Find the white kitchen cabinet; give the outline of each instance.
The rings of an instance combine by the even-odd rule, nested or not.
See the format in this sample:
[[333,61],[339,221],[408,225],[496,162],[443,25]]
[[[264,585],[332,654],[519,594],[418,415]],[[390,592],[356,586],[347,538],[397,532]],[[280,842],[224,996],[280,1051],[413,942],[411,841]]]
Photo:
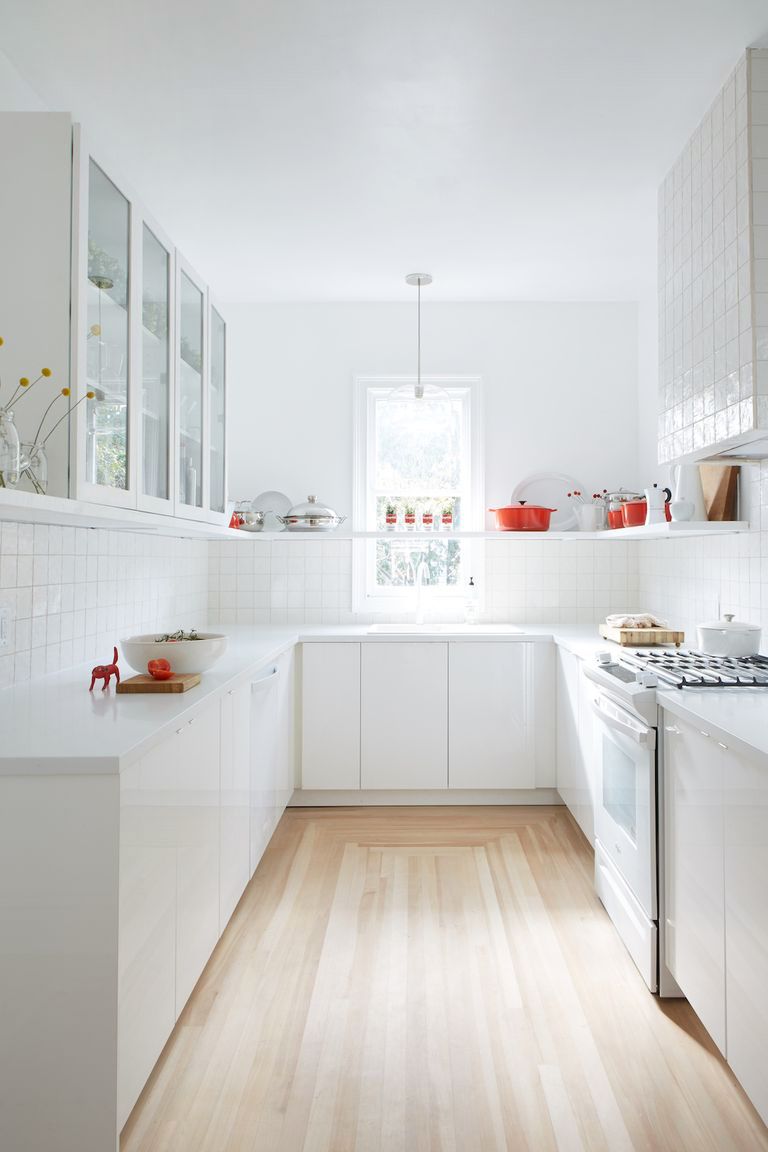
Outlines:
[[259,672],[250,683],[251,746],[250,753],[250,875],[253,875],[271,835],[274,806],[274,787],[275,767],[278,756],[278,681],[282,672],[276,663]]
[[366,789],[445,789],[448,784],[448,644],[439,642],[396,642],[363,644],[361,658],[361,788]]
[[120,777],[119,941],[118,953],[118,1128],[123,1126],[219,936],[219,706],[213,703],[125,770]]
[[250,682],[246,682],[228,690],[221,700],[221,741],[220,814],[220,869],[219,932],[224,930],[250,878],[250,751],[251,733]]
[[557,651],[556,692],[556,746],[557,790],[591,844],[594,845],[594,731],[589,682],[583,673],[583,661],[573,653],[561,647]]
[[170,750],[177,766],[177,796],[176,1003],[178,1017],[217,942],[219,930],[219,708],[212,705],[178,729],[176,747]]
[[171,752],[177,741],[172,736],[122,772],[120,779],[119,936],[118,963],[118,1128],[122,1128],[176,1021],[176,800],[178,785],[178,767]]
[[251,743],[250,766],[251,788],[250,851],[250,874],[253,874],[294,790],[295,784],[295,658],[292,650],[281,655],[274,663],[260,670],[250,682],[251,700]]
[[768,1122],[768,962],[768,760],[756,752],[736,751],[730,746],[723,754],[725,766],[724,802],[726,985],[727,1060],[764,1121]]
[[665,931],[666,965],[721,1051],[726,1052],[725,913],[723,818],[723,755],[717,740],[705,729],[664,712],[663,767],[665,782]]
[[269,823],[268,840],[277,825],[296,787],[296,688],[295,669],[296,665],[294,649],[278,656],[276,663],[278,671],[276,710],[276,753],[270,791],[271,815]]
[[360,643],[304,643],[302,651],[302,731],[301,786],[306,789],[339,789],[354,790],[360,788],[360,713],[361,691],[361,647]]
[[521,642],[452,642],[449,646],[449,758],[448,787],[458,789],[487,788],[502,789],[535,787],[533,662],[535,645]]

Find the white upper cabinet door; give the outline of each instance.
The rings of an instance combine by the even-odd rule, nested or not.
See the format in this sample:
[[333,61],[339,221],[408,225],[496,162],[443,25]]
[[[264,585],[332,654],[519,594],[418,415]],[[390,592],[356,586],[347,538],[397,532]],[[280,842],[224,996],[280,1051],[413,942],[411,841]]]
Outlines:
[[226,510],[226,420],[227,416],[226,393],[226,324],[220,312],[214,305],[210,303],[209,310],[210,333],[209,338],[210,355],[209,392],[209,445],[208,449],[209,467],[208,508],[213,515],[223,517]]
[[447,787],[448,701],[448,644],[439,642],[397,642],[366,643],[362,645],[361,716],[361,786],[365,789],[443,789]]
[[669,969],[720,1050],[725,1053],[725,968],[723,801],[723,759],[716,739],[665,711],[664,716],[665,835],[664,862],[666,893],[666,962]]
[[78,282],[72,287],[80,306],[72,312],[76,323],[73,344],[76,354],[72,403],[77,403],[75,427],[75,494],[78,498],[125,506],[137,506],[136,444],[137,416],[135,400],[140,377],[137,317],[140,288],[136,274],[141,250],[137,213],[130,199],[83,145],[79,132],[75,134],[75,154],[78,173],[78,228],[76,236]]
[[768,992],[768,794],[768,759],[756,753],[747,754],[729,749],[723,752],[725,762],[725,842],[727,1059],[763,1120],[768,1124]]
[[536,787],[536,775],[533,746],[532,644],[521,642],[478,642],[451,642],[449,651],[449,787],[457,789],[493,788],[498,789],[524,789]]
[[177,937],[176,1002],[177,1016],[181,1012],[217,941],[219,933],[219,823],[220,757],[219,708],[215,703],[180,729],[173,752],[177,765],[178,794],[177,855]]
[[144,510],[168,514],[173,512],[173,490],[175,441],[173,435],[173,349],[175,345],[175,284],[174,251],[170,242],[153,222],[143,219],[141,223],[141,239],[136,273],[140,278],[139,354],[140,358],[140,409],[138,425],[138,507]]
[[206,288],[190,267],[179,258],[177,292],[177,417],[176,515],[199,520],[205,518],[204,469],[208,436],[208,397],[206,385],[209,354],[206,319]]
[[360,723],[361,645],[357,643],[305,643],[302,648],[302,739],[301,786],[305,789],[360,789]]
[[228,691],[221,699],[221,776],[220,799],[220,895],[219,932],[224,930],[250,878],[250,681]]

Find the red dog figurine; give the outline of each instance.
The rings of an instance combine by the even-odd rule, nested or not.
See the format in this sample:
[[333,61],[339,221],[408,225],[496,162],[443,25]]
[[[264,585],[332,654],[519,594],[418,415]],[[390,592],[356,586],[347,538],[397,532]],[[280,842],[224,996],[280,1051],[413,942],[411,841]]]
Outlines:
[[96,679],[104,679],[102,691],[107,689],[110,683],[111,676],[115,675],[118,685],[120,682],[120,672],[117,664],[118,656],[118,651],[116,647],[114,649],[113,662],[105,665],[95,666],[92,670],[92,677],[89,691],[93,690]]

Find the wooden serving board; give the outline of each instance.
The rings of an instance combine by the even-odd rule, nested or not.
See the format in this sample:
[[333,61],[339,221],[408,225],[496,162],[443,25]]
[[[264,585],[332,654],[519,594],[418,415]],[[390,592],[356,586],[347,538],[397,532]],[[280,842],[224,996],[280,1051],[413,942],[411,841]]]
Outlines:
[[623,646],[634,646],[638,647],[662,645],[679,647],[685,641],[685,633],[681,631],[657,627],[632,629],[613,627],[602,623],[599,627],[600,635],[604,638],[615,642]]
[[117,693],[178,693],[183,692],[199,684],[201,680],[201,673],[187,673],[183,674],[174,674],[167,680],[157,680],[148,674],[139,674],[120,682],[117,688]]

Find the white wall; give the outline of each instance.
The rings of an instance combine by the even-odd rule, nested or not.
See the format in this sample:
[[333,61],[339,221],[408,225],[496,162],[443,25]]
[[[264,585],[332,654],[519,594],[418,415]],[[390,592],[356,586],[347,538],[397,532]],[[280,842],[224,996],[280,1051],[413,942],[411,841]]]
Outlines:
[[5,54],[0,50],[0,110],[7,111],[40,111],[45,110],[45,106],[35,91],[30,87]]
[[[586,491],[650,482],[651,477],[639,474],[637,459],[637,306],[632,303],[560,303],[453,304],[424,302],[422,310],[423,373],[481,375],[485,387],[486,503],[507,502],[516,483],[529,474],[550,469],[574,476]],[[344,514],[352,508],[352,388],[355,375],[410,374],[415,371],[415,300],[414,305],[378,304],[229,305],[225,311],[229,320],[230,444],[230,494],[236,498],[252,497],[264,489],[284,490],[295,502],[314,492]]]

